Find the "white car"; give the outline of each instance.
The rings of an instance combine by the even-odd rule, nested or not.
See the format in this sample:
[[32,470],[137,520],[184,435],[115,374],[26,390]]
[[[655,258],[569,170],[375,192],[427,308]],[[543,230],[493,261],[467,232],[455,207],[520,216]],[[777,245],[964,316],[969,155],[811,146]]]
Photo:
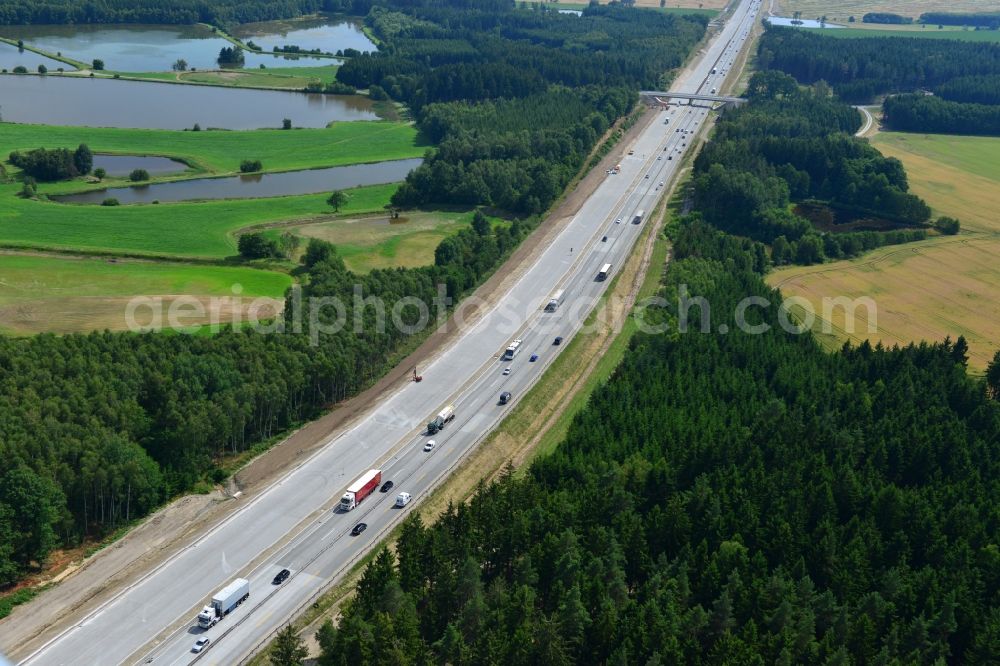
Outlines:
[[506,367],[503,371],[502,375],[510,375],[511,372],[511,368],[510,367]]
[[403,507],[409,503],[411,499],[411,494],[404,492],[402,492],[396,497],[395,504],[396,507]]
[[434,449],[436,445],[436,441],[434,440],[429,440],[425,445],[423,449],[425,452],[429,452],[433,450]]
[[191,650],[194,653],[199,653],[209,644],[210,640],[208,637],[203,637],[198,639],[194,645]]

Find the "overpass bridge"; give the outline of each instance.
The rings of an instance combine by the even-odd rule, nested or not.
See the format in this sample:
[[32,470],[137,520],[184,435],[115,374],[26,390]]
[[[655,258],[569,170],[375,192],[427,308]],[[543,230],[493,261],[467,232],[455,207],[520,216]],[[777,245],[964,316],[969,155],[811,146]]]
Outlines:
[[665,105],[674,100],[688,100],[689,102],[700,101],[709,102],[713,104],[717,103],[723,105],[740,105],[747,102],[745,98],[711,94],[688,93],[684,93],[665,91],[640,91],[640,95],[647,100],[657,104]]

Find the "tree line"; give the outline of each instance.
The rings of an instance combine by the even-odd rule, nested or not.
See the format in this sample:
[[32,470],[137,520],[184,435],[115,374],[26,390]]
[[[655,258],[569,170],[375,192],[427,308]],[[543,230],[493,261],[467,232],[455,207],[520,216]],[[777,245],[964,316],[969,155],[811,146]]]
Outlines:
[[0,0],[0,24],[82,24],[105,23],[147,23],[190,24],[202,22],[220,26],[229,26],[241,23],[282,19],[323,11],[346,11],[363,15],[371,5],[370,0],[135,0],[127,2],[112,0],[93,0],[83,3],[72,0]]
[[962,102],[993,105],[1000,105],[1000,73],[991,75],[959,77],[946,82],[934,88],[934,93],[943,99],[954,102]]
[[1000,13],[994,12],[978,12],[964,13],[942,12],[928,12],[920,15],[919,22],[927,24],[969,26],[983,27],[991,29],[1000,29]]
[[[354,310],[355,285],[362,296],[383,299],[387,313],[402,298],[416,297],[429,305],[432,323],[438,314],[437,285],[445,285],[447,296],[456,300],[479,283],[532,229],[531,221],[492,224],[477,214],[471,226],[442,241],[431,267],[376,270],[361,276],[347,271],[334,246],[313,239],[303,256],[301,303],[312,297],[337,296],[346,306],[347,322],[362,321],[359,331],[352,325],[334,334],[310,330],[309,320],[295,333],[293,299],[286,304],[286,333],[270,334],[246,328],[205,336],[105,332],[59,336],[46,334],[24,339],[0,337],[0,585],[8,584],[42,562],[53,547],[77,545],[84,537],[100,536],[149,512],[163,501],[203,480],[218,481],[226,476],[217,466],[225,455],[242,452],[368,386],[396,363],[406,341],[418,332],[376,326],[379,315],[375,306]],[[419,312],[409,307],[402,310],[405,324],[417,324]],[[327,324],[337,313],[323,312],[317,321]]]
[[888,97],[883,103],[883,122],[893,130],[904,131],[973,135],[1000,136],[1000,104],[965,103],[950,101],[933,96],[918,94],[909,94]]
[[759,53],[763,66],[780,70],[795,77],[799,82],[809,85],[821,80],[830,84],[841,99],[853,103],[866,103],[883,94],[912,92],[921,89],[932,89],[959,77],[1000,75],[1000,45],[994,43],[900,37],[835,38],[779,26],[768,28],[761,41]]
[[749,104],[721,115],[712,139],[696,158],[694,172],[694,202],[706,221],[718,228],[772,245],[774,263],[813,264],[827,258],[853,257],[876,246],[924,239],[924,229],[905,229],[891,232],[819,233],[811,222],[791,209],[792,202],[811,202],[860,215],[869,215],[917,228],[929,222],[930,208],[909,191],[904,166],[894,158],[886,158],[867,142],[851,136],[861,123],[858,111],[831,97],[826,86],[801,89],[792,77],[772,69],[755,73],[748,85]]
[[888,349],[866,343],[830,354],[822,350],[810,334],[794,335],[781,329],[776,308],[751,309],[748,323],[771,326],[759,335],[738,332],[733,313],[748,295],[780,303],[780,295],[761,280],[759,254],[750,241],[723,234],[693,216],[680,224],[660,295],[674,304],[683,286],[711,304],[713,330],[720,320],[730,324],[729,335],[677,332],[678,306],[647,312],[647,321],[674,324],[668,334],[638,334],[609,382],[595,391],[554,452],[532,463],[526,472],[481,485],[468,504],[452,505],[430,524],[416,514],[404,520],[394,552],[380,550],[334,626],[328,622],[318,633],[321,666],[367,663],[422,664],[791,664],[987,664],[1000,662],[1000,551],[995,538],[1000,522],[1000,404],[987,397],[993,386],[967,376],[964,339]]
[[10,164],[20,169],[27,176],[39,181],[55,181],[68,179],[87,174],[93,169],[93,155],[87,144],[80,144],[77,149],[72,151],[65,148],[54,149],[38,148],[24,152],[18,151],[11,152],[8,157]]
[[905,25],[914,23],[912,17],[908,17],[888,12],[870,12],[863,15],[862,20],[863,23],[889,24],[900,25]]
[[340,66],[336,77],[342,84],[379,92],[406,103],[415,113],[419,128],[440,143],[410,175],[392,200],[398,207],[456,202],[494,206],[528,215],[548,208],[579,168],[599,137],[635,104],[634,88],[658,85],[663,72],[678,66],[704,32],[706,23],[703,17],[682,17],[615,6],[589,7],[580,18],[552,11],[516,9],[508,2],[471,2],[465,3],[395,2],[392,9],[375,5],[365,20],[383,44],[379,52],[361,54]]

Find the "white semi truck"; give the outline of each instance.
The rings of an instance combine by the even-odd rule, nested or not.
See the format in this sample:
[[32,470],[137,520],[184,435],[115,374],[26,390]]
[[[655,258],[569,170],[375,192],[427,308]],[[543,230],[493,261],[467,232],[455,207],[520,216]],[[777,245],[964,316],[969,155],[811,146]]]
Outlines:
[[204,607],[198,615],[198,623],[201,628],[207,629],[213,626],[249,597],[249,580],[238,578],[232,582],[213,596],[210,605]]

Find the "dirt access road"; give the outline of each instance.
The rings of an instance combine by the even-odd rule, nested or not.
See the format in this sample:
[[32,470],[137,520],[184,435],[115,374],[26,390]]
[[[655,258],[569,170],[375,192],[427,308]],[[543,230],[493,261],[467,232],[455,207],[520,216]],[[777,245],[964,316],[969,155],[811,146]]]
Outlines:
[[[238,472],[225,487],[207,495],[184,496],[159,510],[126,535],[94,555],[58,574],[58,584],[39,594],[34,600],[15,608],[14,612],[0,623],[0,648],[14,658],[27,656],[56,632],[84,615],[188,545],[211,526],[227,517],[246,499],[255,496],[330,440],[333,433],[351,424],[392,389],[410,380],[411,368],[424,366],[457,333],[456,318],[471,327],[478,318],[477,310],[488,306],[529,268],[546,245],[571,219],[605,176],[605,171],[621,159],[621,149],[616,148],[576,184],[563,200],[493,275],[459,306],[461,318],[452,317],[380,381],[365,392],[332,408],[328,413],[296,431]],[[654,117],[647,111],[619,142],[618,146],[629,144]]]

